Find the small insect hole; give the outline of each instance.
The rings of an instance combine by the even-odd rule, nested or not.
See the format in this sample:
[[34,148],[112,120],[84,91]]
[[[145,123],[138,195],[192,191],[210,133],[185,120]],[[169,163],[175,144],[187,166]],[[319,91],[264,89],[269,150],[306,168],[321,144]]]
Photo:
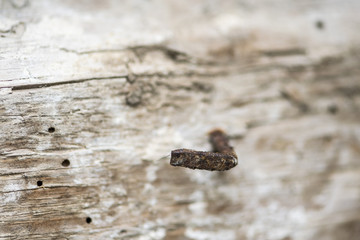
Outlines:
[[93,220],[89,217],[88,218],[87,216],[86,221],[89,225],[92,221]]
[[43,185],[43,183],[40,179],[38,182],[37,180],[37,186],[39,186],[39,187]]
[[49,133],[54,133],[55,132],[55,128],[53,127],[49,127],[48,130]]
[[324,29],[324,25],[323,21],[319,20],[315,22],[315,24],[316,28],[320,30]]
[[68,167],[70,165],[70,161],[67,159],[63,160],[63,161],[61,165],[64,167]]
[[336,114],[338,111],[338,107],[335,105],[330,105],[329,107],[328,105],[327,111],[332,114]]

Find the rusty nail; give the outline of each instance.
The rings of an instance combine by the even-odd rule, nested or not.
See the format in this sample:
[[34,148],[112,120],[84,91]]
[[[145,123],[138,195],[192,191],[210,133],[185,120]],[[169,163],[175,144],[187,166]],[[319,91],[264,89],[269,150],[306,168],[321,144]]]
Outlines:
[[219,129],[215,129],[209,133],[209,140],[212,146],[214,152],[198,151],[187,149],[177,149],[172,151],[171,154],[170,164],[173,166],[178,166],[185,167],[193,169],[200,169],[212,171],[223,171],[228,170],[236,166],[238,162],[237,156],[233,149],[229,144],[228,138],[224,132]]

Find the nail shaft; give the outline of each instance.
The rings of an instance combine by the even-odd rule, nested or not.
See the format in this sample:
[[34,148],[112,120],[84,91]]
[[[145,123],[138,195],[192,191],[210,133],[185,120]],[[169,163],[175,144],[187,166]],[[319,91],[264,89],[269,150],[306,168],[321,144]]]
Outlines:
[[228,170],[236,166],[238,162],[237,156],[233,149],[229,144],[228,138],[222,130],[217,129],[209,132],[209,139],[212,146],[214,152],[198,151],[187,149],[181,149],[173,150],[171,153],[170,165],[174,166],[178,166],[185,167],[193,169],[200,169],[212,171],[223,171]]

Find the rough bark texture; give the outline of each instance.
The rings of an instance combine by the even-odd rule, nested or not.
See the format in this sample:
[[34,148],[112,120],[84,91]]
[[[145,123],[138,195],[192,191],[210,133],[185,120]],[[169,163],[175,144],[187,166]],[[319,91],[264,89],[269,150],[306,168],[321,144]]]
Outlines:
[[[359,239],[360,233],[360,23],[360,2],[356,0],[287,1],[283,0],[195,1],[90,1],[0,0],[0,239],[260,239],[298,240],[307,239]],[[210,172],[171,167],[168,156],[173,149],[184,148],[209,151],[207,132],[217,127],[224,129],[229,135],[239,158],[239,166],[227,172]]]

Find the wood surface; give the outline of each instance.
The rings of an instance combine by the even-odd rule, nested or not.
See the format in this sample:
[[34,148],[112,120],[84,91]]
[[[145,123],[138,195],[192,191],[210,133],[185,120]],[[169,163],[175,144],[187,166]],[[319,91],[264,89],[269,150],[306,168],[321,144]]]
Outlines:
[[[307,1],[264,0],[152,1],[93,1],[0,0],[0,239],[109,239],[242,240],[268,240],[359,240],[360,233],[360,2],[356,0],[321,0]],[[239,159],[238,166],[226,172],[210,172],[169,166],[170,150],[181,148],[209,151],[210,147],[207,133],[215,128],[221,128],[229,135]]]

